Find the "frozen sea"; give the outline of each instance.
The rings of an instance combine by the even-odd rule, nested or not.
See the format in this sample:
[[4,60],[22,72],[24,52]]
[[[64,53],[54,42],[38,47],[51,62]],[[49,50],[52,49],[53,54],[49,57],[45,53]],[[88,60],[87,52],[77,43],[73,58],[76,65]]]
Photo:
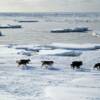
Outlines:
[[[0,29],[0,30],[4,36],[0,37],[0,44],[28,44],[32,43],[37,44],[45,44],[54,42],[71,43],[98,43],[100,42],[100,38],[96,37],[92,35],[93,31],[99,31],[100,29],[100,13],[27,13],[1,13],[0,16],[0,24],[18,24],[22,25],[22,28],[18,29]],[[55,33],[51,33],[50,31],[54,29],[61,29],[74,28],[76,27],[88,27],[91,31],[84,33],[61,33],[63,34]],[[39,22],[27,23],[19,23],[20,20],[36,20]]]
[[[0,100],[100,100],[100,70],[93,69],[93,67],[96,63],[100,63],[100,35],[99,31],[100,21],[100,13],[32,13],[5,13],[0,13],[0,25],[10,24],[14,24],[22,25],[22,28],[12,29],[0,29],[3,35],[4,36],[0,36]],[[74,27],[89,27],[90,31],[83,33],[53,33],[49,32],[53,29],[76,28]],[[41,67],[41,61],[45,60],[50,60],[54,61],[54,65],[46,69]],[[17,67],[16,61],[22,59],[30,59],[31,61],[27,66],[23,66]],[[76,70],[71,69],[71,65],[72,61],[83,61],[83,64],[80,69],[74,69]],[[39,22],[26,22],[20,23],[19,20],[36,20]],[[39,50],[39,52],[35,51]]]

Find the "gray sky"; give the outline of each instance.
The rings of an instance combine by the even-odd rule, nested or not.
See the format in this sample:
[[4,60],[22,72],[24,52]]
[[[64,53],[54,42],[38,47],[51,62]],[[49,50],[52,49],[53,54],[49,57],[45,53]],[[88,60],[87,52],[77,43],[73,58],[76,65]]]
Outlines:
[[85,11],[90,12],[100,12],[100,0],[0,0],[0,12],[51,12],[51,11],[55,12],[58,11],[71,12],[75,11],[74,12],[78,11],[76,12],[87,12]]

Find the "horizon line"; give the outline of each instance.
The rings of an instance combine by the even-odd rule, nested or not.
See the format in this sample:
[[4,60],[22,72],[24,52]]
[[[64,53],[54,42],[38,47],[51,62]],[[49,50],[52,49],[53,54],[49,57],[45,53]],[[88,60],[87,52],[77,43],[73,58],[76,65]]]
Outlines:
[[50,12],[44,12],[46,11],[43,12],[39,11],[41,12],[37,11],[39,12],[0,12],[1,13],[100,13],[99,11],[93,11],[95,12],[89,11],[84,12],[78,11],[72,12],[74,11],[70,12],[72,11],[63,12],[65,11],[50,11],[52,12],[48,11]]

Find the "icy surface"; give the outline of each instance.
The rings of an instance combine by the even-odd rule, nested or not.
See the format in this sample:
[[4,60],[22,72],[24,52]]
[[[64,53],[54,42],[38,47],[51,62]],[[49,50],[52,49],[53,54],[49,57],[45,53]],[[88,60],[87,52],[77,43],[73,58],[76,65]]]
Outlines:
[[[93,68],[94,64],[100,62],[100,47],[99,49],[100,44],[82,44],[84,45],[75,44],[71,45],[67,44],[62,44],[64,45],[55,45],[55,48],[57,47],[58,48],[59,46],[59,49],[51,49],[42,45],[43,46],[37,45],[1,45],[0,48],[0,100],[68,100],[100,100],[100,71],[95,69],[95,71]],[[79,70],[72,70],[70,67],[71,62],[77,60],[82,60],[83,64]],[[54,65],[50,68],[49,69],[41,68],[41,60],[52,60],[54,61]],[[24,66],[17,67],[16,60],[23,59],[31,59],[31,62],[26,67]],[[71,51],[80,52],[81,52],[80,56],[63,56],[62,53],[66,53],[64,52],[70,53]],[[37,52],[33,50],[37,48],[38,48],[40,52]],[[67,51],[67,49],[70,45],[70,50]],[[57,56],[54,54],[58,54],[58,53],[62,55]],[[30,56],[26,54],[29,52]],[[92,50],[90,48],[96,48]]]
[[[32,14],[26,13],[28,14],[22,13],[1,13],[0,16],[0,24],[1,28],[0,30],[3,36],[0,37],[0,44],[32,44],[30,43],[39,44],[48,44],[54,42],[73,43],[100,43],[100,37],[98,37],[92,36],[92,32],[93,31],[95,30],[99,30],[100,28],[100,13],[80,13],[58,13],[38,13],[39,14],[31,13]],[[56,33],[52,34],[50,31],[54,29],[72,29],[75,27],[88,27],[91,31],[85,32],[78,32],[72,33],[72,32],[65,34],[67,33],[62,33],[60,34]],[[9,25],[7,24],[10,24],[12,26],[20,25],[23,27],[21,28],[9,28]],[[27,22],[20,23],[17,21],[25,21]],[[39,21],[35,23],[30,21]],[[4,27],[8,27],[8,28],[5,29]],[[28,22],[29,21],[31,22]]]
[[70,50],[58,49],[54,49],[56,50],[41,50],[39,53],[39,55],[49,55],[62,56],[78,56],[82,53],[81,52],[77,52]]
[[100,37],[100,31],[96,31],[91,34],[94,36]]
[[72,49],[77,50],[92,50],[97,49],[98,46],[98,50],[100,48],[100,44],[88,44],[90,43],[86,44],[71,44],[57,43],[52,43],[52,44],[48,46],[52,47],[57,48],[69,49],[74,50]]

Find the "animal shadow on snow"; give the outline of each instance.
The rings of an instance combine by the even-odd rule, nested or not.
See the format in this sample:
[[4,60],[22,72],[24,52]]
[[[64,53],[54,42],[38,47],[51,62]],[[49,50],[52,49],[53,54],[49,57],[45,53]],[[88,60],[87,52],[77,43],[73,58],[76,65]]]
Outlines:
[[48,70],[56,71],[60,71],[60,69],[58,68],[52,67],[48,67]]
[[35,67],[27,65],[26,66],[22,66],[21,69],[24,70],[34,70],[35,68]]
[[79,69],[75,69],[75,71],[82,72],[90,72],[91,70],[92,69],[81,68]]

